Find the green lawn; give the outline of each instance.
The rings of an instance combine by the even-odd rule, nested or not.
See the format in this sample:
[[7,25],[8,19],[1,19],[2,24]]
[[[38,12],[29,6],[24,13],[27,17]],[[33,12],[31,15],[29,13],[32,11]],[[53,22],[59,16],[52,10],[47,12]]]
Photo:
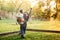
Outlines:
[[[56,30],[60,31],[60,21],[54,22],[56,21],[33,21],[26,23],[28,24],[27,27],[29,29],[37,29],[50,30]],[[16,25],[16,20],[10,19],[9,20],[7,19],[3,20],[0,20],[0,33],[13,31],[18,31],[20,27],[18,26],[20,25]]]
[[[50,33],[38,32],[40,33],[36,32],[26,32],[25,39],[21,39],[19,35],[17,34],[19,33],[15,34],[3,36],[0,36],[0,40],[60,40],[60,34],[54,33]],[[32,22],[28,22],[27,28],[33,29],[37,29],[50,30],[56,30],[60,31],[60,24],[59,26],[60,22],[58,21],[30,21]],[[8,20],[4,19],[6,20],[0,20],[0,33],[8,32],[17,31],[19,30],[19,25],[16,25],[16,20],[10,20],[12,19]]]
[[60,34],[47,33],[43,33],[39,32],[41,33],[35,32],[26,32],[25,38],[23,39],[17,34],[14,34],[5,36],[1,36],[0,39],[1,40],[60,40]]

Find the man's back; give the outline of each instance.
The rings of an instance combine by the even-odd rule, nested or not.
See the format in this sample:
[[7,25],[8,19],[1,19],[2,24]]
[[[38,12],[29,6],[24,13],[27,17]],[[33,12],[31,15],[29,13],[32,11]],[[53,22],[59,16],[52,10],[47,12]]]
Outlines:
[[19,13],[18,15],[17,13],[17,22],[21,24],[24,22],[24,14],[23,13]]

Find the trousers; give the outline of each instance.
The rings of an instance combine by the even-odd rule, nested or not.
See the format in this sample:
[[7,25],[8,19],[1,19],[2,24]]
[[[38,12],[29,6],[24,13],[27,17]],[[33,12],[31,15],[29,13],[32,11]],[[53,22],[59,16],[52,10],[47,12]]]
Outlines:
[[20,32],[22,36],[23,34],[23,37],[26,31],[27,22],[26,24],[26,22],[22,24],[20,24]]

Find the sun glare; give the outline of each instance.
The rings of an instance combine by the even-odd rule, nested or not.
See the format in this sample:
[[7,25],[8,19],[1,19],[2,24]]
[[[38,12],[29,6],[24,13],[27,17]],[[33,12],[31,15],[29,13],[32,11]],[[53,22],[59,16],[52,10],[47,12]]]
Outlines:
[[11,0],[5,0],[5,2],[9,2]]
[[38,0],[27,0],[31,3],[31,7],[34,7],[38,2]]
[[50,4],[51,7],[55,7],[56,6],[56,2],[55,1],[51,1]]

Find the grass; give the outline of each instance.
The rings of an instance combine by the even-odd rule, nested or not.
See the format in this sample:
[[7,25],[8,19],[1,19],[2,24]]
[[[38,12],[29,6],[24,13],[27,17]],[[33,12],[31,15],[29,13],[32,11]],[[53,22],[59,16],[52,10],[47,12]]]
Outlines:
[[15,31],[19,30],[19,25],[16,25],[16,20],[10,19],[3,19],[5,20],[0,20],[0,33],[8,32]]
[[[25,38],[24,39],[20,39],[22,38],[17,34],[8,35],[4,36],[0,36],[0,40],[60,40],[60,34],[53,33],[49,33],[39,32],[40,33],[36,32],[26,32]],[[59,26],[60,22],[58,21],[30,21],[32,22],[28,22],[27,25],[28,23],[27,28],[36,29],[51,30],[56,30],[60,31],[60,24]],[[17,31],[19,30],[19,25],[16,25],[16,20],[14,20],[8,19],[10,20],[6,19],[8,20],[4,19],[6,20],[0,20],[0,33],[8,32]]]
[[[60,22],[58,21],[33,21],[26,23],[28,24],[27,27],[29,29],[36,29],[49,30],[55,30],[60,31],[60,24],[59,26]],[[6,19],[4,20],[0,20],[0,33],[13,31],[18,31],[20,29],[19,25],[16,25],[16,20],[10,19]]]
[[26,32],[25,38],[23,39],[17,34],[14,34],[6,36],[1,36],[0,39],[1,40],[60,40],[60,34],[47,33],[43,33],[39,32],[41,33],[35,32]]

